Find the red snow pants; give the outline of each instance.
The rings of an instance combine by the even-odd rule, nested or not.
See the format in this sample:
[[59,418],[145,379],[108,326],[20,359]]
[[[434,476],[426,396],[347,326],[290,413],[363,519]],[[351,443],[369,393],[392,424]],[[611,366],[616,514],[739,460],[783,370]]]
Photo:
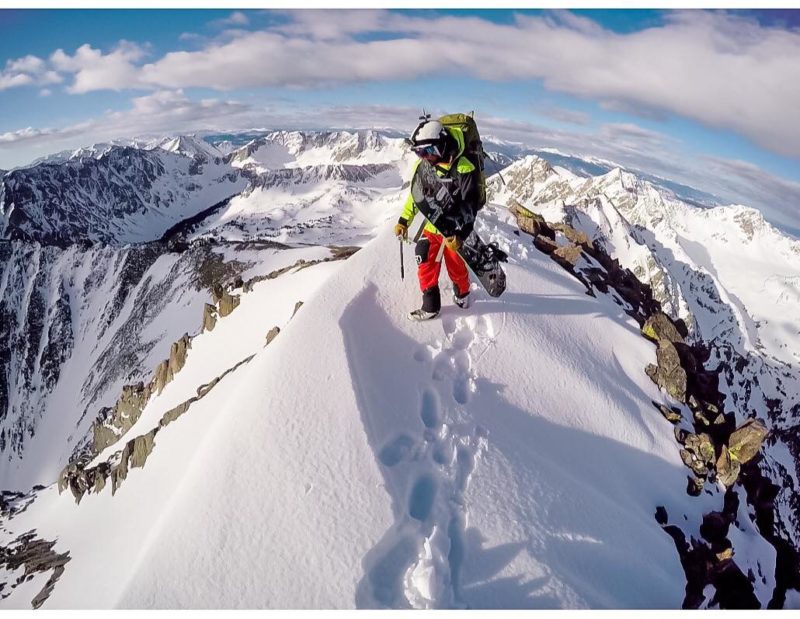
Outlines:
[[[442,262],[436,260],[444,240],[442,235],[424,231],[423,236],[418,242],[415,249],[415,254],[418,267],[418,276],[420,288],[423,293],[423,310],[439,312],[441,306],[440,294],[438,284]],[[456,252],[444,246],[443,253],[443,258],[449,277],[453,282],[459,296],[465,296],[470,289],[469,271],[462,257]]]

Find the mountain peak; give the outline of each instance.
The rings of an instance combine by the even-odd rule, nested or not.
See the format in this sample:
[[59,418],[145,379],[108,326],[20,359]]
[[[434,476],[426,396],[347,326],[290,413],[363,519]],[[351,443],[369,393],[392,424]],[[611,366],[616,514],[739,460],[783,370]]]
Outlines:
[[192,157],[197,157],[217,159],[222,158],[222,154],[216,147],[195,135],[180,135],[174,137],[166,138],[162,140],[158,147],[165,151],[183,154]]

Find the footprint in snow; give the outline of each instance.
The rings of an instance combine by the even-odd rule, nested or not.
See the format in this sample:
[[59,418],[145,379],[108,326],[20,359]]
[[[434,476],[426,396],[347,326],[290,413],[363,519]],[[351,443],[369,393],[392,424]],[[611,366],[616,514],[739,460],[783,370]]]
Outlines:
[[379,459],[382,464],[388,467],[392,467],[408,457],[411,452],[414,445],[413,439],[407,435],[400,435],[385,445],[379,453]]
[[430,514],[436,497],[437,489],[437,481],[432,475],[423,475],[415,482],[410,495],[408,505],[408,511],[410,516],[419,521],[425,521]]
[[420,413],[422,421],[426,428],[436,430],[441,424],[441,409],[438,396],[434,391],[427,389],[423,393],[422,398],[421,411]]

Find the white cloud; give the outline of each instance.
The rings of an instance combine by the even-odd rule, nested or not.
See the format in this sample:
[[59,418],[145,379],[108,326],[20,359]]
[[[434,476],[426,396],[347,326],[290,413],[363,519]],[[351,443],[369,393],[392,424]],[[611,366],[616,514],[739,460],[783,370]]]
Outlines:
[[63,128],[27,128],[0,134],[0,166],[7,167],[21,165],[40,156],[66,149],[70,149],[119,138],[191,132],[200,129],[221,129],[252,126],[264,119],[266,111],[239,102],[211,99],[199,101],[190,100],[183,92],[179,91],[160,91],[132,99],[130,108],[124,111],[110,112],[100,117]]
[[[546,88],[604,102],[608,106],[644,113],[678,114],[715,127],[736,131],[774,152],[795,156],[800,155],[800,124],[794,120],[800,101],[800,33],[768,27],[720,12],[674,11],[665,25],[627,34],[611,33],[587,19],[564,13],[551,13],[543,17],[518,16],[513,25],[496,24],[474,17],[415,17],[380,11],[298,11],[285,14],[291,21],[266,32],[242,33],[233,41],[212,43],[201,51],[171,53],[141,68],[140,82],[157,87],[208,87],[222,90],[263,86],[312,88],[364,81],[403,80],[439,74],[456,74],[490,80],[543,80]],[[382,33],[378,40],[365,40],[356,34]]]
[[0,134],[0,144],[5,143],[18,143],[44,136],[51,135],[56,132],[56,130],[50,129],[36,129],[32,127],[29,127],[18,130]]
[[22,86],[55,84],[62,81],[61,75],[49,69],[45,60],[32,55],[20,58],[8,60],[5,67],[0,73],[0,91]]
[[[71,56],[60,50],[51,56],[49,70],[75,74],[69,92],[133,88],[153,89],[203,87],[224,90],[258,87],[316,88],[368,81],[407,80],[436,75],[456,75],[489,80],[542,80],[547,89],[598,101],[604,106],[644,115],[680,115],[713,127],[734,131],[775,152],[800,157],[800,128],[795,111],[800,108],[800,31],[768,27],[721,11],[671,11],[665,24],[623,34],[606,30],[591,20],[565,12],[549,12],[541,16],[517,15],[513,24],[497,24],[472,16],[421,16],[369,10],[282,11],[283,22],[261,32],[230,31],[196,51],[172,52],[143,65],[145,49],[124,41],[108,54],[84,44]],[[42,59],[27,57],[9,63],[0,76],[0,89],[39,82],[29,69],[43,76]],[[235,26],[247,25],[248,16],[238,10],[222,21]]]
[[35,80],[29,75],[20,73],[4,72],[0,74],[0,90],[22,86],[30,85],[35,83]]
[[6,71],[17,72],[33,74],[37,74],[43,71],[45,67],[45,61],[33,55],[29,55],[22,58],[11,60],[7,62]]
[[146,50],[137,44],[122,40],[116,48],[107,54],[86,44],[80,46],[72,57],[59,48],[51,55],[50,60],[53,66],[57,71],[74,74],[74,81],[67,91],[73,93],[83,93],[103,89],[118,90],[141,87],[138,68],[135,64],[146,56]]
[[233,26],[236,27],[241,27],[249,25],[250,21],[248,16],[244,13],[240,11],[234,11],[229,17],[217,20],[211,23],[212,26],[220,27],[224,28]]

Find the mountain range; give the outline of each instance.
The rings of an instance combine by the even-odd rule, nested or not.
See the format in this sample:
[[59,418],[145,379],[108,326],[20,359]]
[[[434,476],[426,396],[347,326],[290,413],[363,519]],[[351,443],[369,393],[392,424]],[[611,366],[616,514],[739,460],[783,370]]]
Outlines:
[[508,253],[508,292],[494,300],[474,284],[470,309],[447,306],[435,322],[411,324],[404,315],[419,302],[410,247],[402,245],[407,275],[402,280],[393,226],[406,198],[414,157],[400,136],[374,131],[253,131],[240,134],[185,135],[110,143],[58,154],[0,176],[0,335],[7,344],[0,353],[0,607],[91,608],[679,608],[800,608],[798,465],[800,396],[800,242],[771,226],[758,211],[655,176],[561,153],[486,139],[489,204],[479,214],[478,232]]

